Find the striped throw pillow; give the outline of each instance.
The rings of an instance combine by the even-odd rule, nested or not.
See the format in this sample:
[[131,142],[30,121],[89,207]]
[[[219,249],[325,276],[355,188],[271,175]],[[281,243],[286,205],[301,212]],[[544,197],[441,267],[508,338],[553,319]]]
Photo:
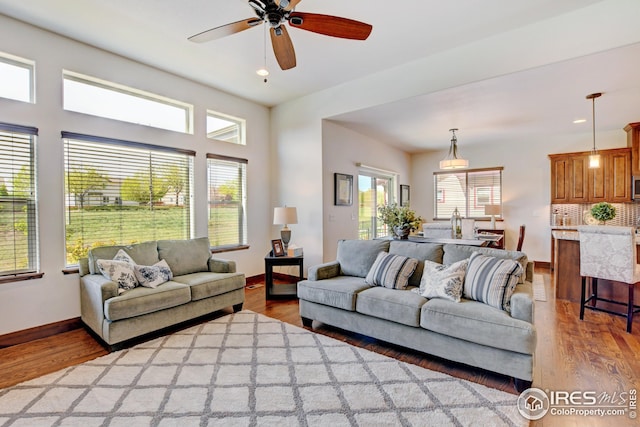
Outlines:
[[469,259],[463,290],[463,296],[468,299],[482,302],[499,309],[510,312],[510,299],[520,278],[523,273],[523,268],[518,262],[508,259],[501,259],[474,252]]
[[381,286],[394,289],[404,289],[407,287],[409,278],[417,267],[418,260],[404,256],[391,254],[384,252],[380,252],[368,273],[365,279],[365,283],[375,286]]

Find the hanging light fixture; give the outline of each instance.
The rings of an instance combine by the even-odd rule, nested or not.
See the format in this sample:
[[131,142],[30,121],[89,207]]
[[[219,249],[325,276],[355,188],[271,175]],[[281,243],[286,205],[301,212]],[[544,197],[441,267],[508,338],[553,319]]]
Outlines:
[[440,169],[459,169],[468,168],[469,164],[468,160],[463,159],[458,157],[457,144],[457,138],[455,132],[459,129],[455,128],[448,130],[452,132],[452,136],[450,148],[447,157],[439,162]]
[[593,142],[593,146],[591,152],[589,156],[589,168],[600,168],[600,154],[597,152],[595,140],[595,99],[601,96],[603,93],[594,93],[586,96],[586,99],[592,99],[592,126]]
[[264,78],[264,83],[267,83],[267,77],[269,74],[269,72],[267,68],[266,59],[266,40],[266,36],[267,26],[265,26],[264,37],[264,44],[263,49],[264,55],[263,59],[264,59],[263,67],[257,70],[256,73],[260,76]]

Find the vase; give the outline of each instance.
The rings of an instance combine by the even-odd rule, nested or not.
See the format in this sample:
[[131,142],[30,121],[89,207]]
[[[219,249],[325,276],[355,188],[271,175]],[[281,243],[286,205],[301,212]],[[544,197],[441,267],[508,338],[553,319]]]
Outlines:
[[407,240],[410,232],[411,230],[410,226],[406,225],[401,225],[403,226],[394,226],[392,227],[393,231],[393,238],[399,240]]

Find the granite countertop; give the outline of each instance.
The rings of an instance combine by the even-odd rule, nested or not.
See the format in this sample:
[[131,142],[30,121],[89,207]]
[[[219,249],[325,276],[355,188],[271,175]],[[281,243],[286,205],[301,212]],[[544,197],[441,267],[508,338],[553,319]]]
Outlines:
[[[570,240],[579,241],[579,232],[575,230],[566,230],[552,229],[552,238],[560,240]],[[640,245],[640,234],[636,233],[636,244]]]

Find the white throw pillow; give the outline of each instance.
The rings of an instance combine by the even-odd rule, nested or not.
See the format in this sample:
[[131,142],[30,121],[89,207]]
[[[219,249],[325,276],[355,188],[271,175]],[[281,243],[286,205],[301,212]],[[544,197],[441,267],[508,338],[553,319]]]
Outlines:
[[135,288],[138,284],[134,270],[135,263],[133,260],[124,250],[120,249],[115,255],[113,260],[104,260],[100,259],[96,261],[98,268],[103,276],[117,283],[118,285],[118,293],[120,294],[128,290]]
[[424,261],[424,268],[420,284],[419,293],[426,298],[441,298],[450,300],[456,302],[460,302],[464,281],[466,271],[468,263],[468,258],[454,263],[448,266],[427,260]]
[[417,267],[418,260],[400,255],[391,254],[384,252],[380,252],[368,273],[365,279],[365,283],[376,286],[381,286],[394,289],[405,289],[408,284],[408,279]]
[[134,272],[137,279],[141,286],[152,288],[156,288],[157,286],[170,280],[173,278],[173,274],[167,262],[163,259],[152,266],[146,266],[134,265]]
[[520,278],[524,271],[522,267],[517,261],[509,259],[501,259],[474,252],[469,259],[469,263],[464,283],[463,294],[465,298],[482,302],[505,311],[510,312],[510,299]]

